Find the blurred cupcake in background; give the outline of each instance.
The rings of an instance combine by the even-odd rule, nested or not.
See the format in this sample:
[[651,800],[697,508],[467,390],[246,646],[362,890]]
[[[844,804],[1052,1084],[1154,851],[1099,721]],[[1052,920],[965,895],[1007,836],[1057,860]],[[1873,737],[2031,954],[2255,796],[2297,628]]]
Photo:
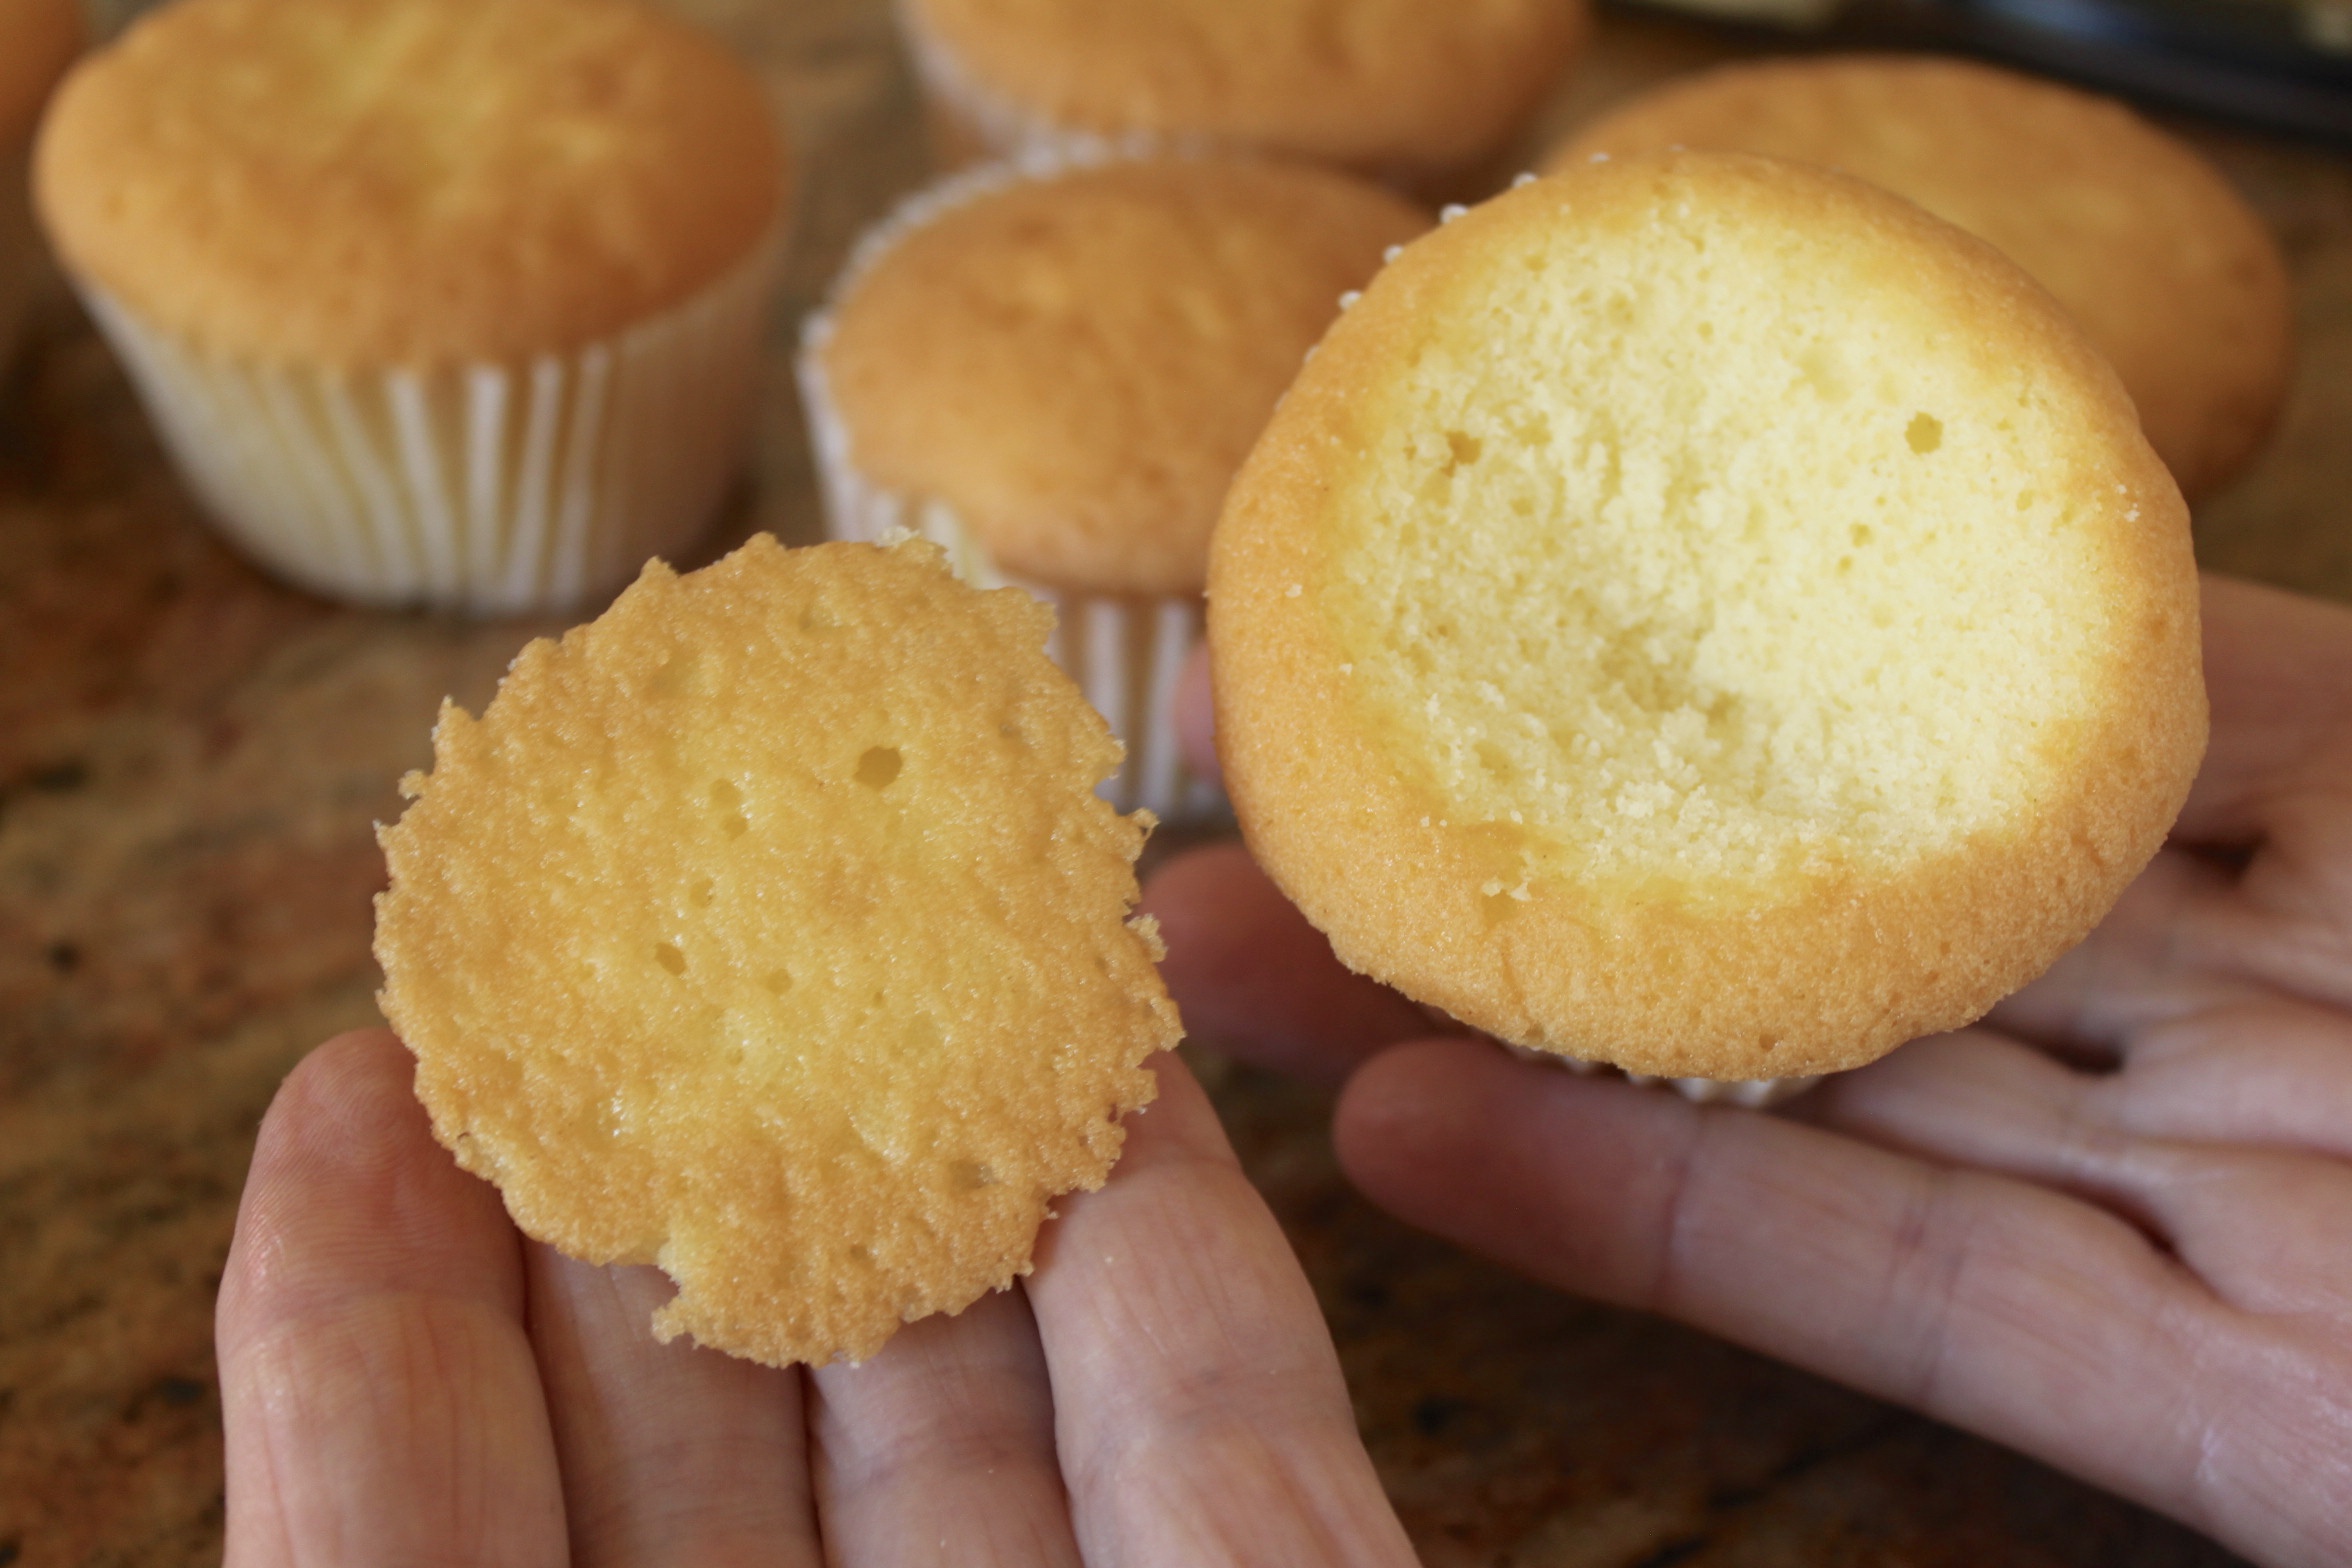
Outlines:
[[40,280],[45,260],[29,203],[28,164],[34,133],[47,98],[84,43],[82,19],[75,0],[0,0],[0,367],[11,357],[24,316]]
[[756,395],[762,328],[782,245],[788,166],[764,93],[749,72],[703,35],[639,0],[184,0],[150,14],[72,73],[51,107],[35,157],[36,203],[63,265],[130,370],[183,474],[217,521],[250,555],[299,584],[340,598],[488,613],[567,609],[601,597],[702,532],[743,458]]
[[1129,747],[1123,772],[1104,789],[1116,804],[1179,820],[1215,811],[1217,793],[1185,770],[1172,723],[1176,680],[1201,631],[1207,545],[1227,486],[1312,344],[1389,250],[1429,226],[1425,212],[1381,187],[1334,171],[1250,159],[1043,159],[971,172],[912,200],[862,244],[827,307],[806,324],[801,378],[834,533],[868,540],[904,526],[946,545],[964,575],[986,586],[1017,582],[1058,607],[1053,652]]
[[2191,499],[2215,490],[2251,463],[2277,420],[2292,378],[2292,300],[2285,260],[2263,221],[2205,157],[2116,101],[1997,67],[1925,55],[1835,54],[1732,64],[1669,82],[1623,104],[1569,138],[1548,160],[1551,173],[1602,155],[1630,155],[1676,148],[1752,153],[1838,169],[1901,196],[2001,250],[2054,296],[2112,363],[2137,407],[2145,435]]
[[1042,150],[1254,150],[1331,163],[1432,193],[1496,154],[1580,50],[1591,28],[1586,0],[1133,0],[898,0],[901,25],[930,99],[940,152],[949,163]]

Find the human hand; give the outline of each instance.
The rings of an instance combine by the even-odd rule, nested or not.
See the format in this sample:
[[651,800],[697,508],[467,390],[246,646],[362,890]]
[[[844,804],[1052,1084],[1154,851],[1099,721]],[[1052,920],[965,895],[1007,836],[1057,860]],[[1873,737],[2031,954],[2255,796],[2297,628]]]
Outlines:
[[[2204,603],[2213,746],[2173,840],[2088,941],[1976,1028],[1916,1042],[1871,1067],[1830,1079],[1778,1116],[1690,1104],[1671,1094],[1520,1061],[1480,1040],[1436,1037],[1419,1009],[1344,969],[1236,846],[1207,849],[1166,866],[1144,895],[1171,949],[1164,972],[1195,1034],[1284,1070],[1345,1084],[1334,1117],[1339,1158],[1358,1188],[1400,1217],[1564,1289],[1663,1314],[1989,1436],[2176,1517],[2260,1561],[2280,1565],[2352,1564],[2352,613],[2267,589],[2209,579]],[[1188,728],[1206,733],[1206,682],[1195,675]]]
[[291,1075],[263,1124],[220,1297],[216,1333],[227,1432],[228,1568],[303,1564],[856,1565],[1409,1565],[1413,1556],[1366,1458],[1318,1305],[1273,1219],[1240,1172],[1208,1101],[1175,1059],[1159,1057],[1160,1099],[1129,1123],[1125,1155],[1102,1191],[1062,1198],[1026,1281],[961,1313],[908,1325],[866,1366],[776,1370],[650,1337],[648,1317],[670,1288],[656,1269],[584,1266],[517,1235],[492,1188],[457,1169],[412,1096],[409,1053],[382,1029],[329,1041]]

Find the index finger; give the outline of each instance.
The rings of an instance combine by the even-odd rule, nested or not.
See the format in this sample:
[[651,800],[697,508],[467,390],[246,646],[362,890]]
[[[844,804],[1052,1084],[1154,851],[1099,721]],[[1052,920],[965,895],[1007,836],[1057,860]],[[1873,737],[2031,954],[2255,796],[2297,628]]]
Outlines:
[[[2284,1430],[2326,1431],[2328,1391],[2297,1385],[2278,1349],[2294,1329],[2237,1314],[2116,1214],[2020,1179],[1913,1158],[1830,1131],[1514,1061],[1489,1045],[1457,1039],[1398,1046],[1351,1079],[1334,1124],[1341,1163],[1361,1191],[1399,1217],[1558,1287],[1667,1316],[1993,1438],[2226,1539],[2263,1560],[2313,1560],[2294,1520],[2262,1505],[2277,1468],[2250,1443],[2232,1443],[2222,1412],[2254,1406]],[[2331,1484],[2323,1466],[2301,1471],[2314,1488]]]
[[2203,648],[2212,727],[2207,754],[2175,833],[2191,843],[2248,846],[2266,835],[2269,815],[2285,793],[2331,755],[2341,759],[2352,745],[2352,610],[2294,593],[2209,574],[2202,579]]
[[1361,1443],[1335,1351],[1311,1289],[1272,1215],[1243,1174],[1205,1096],[1179,1061],[1163,1054],[1154,1063],[1162,1087],[1156,1103],[1128,1121],[1126,1152],[1104,1189],[1063,1199],[1063,1216],[1045,1230],[1027,1288],[1050,1369],[1060,1458],[1079,1542],[1088,1561],[1193,1568],[1222,1564],[1406,1568],[1416,1560]]

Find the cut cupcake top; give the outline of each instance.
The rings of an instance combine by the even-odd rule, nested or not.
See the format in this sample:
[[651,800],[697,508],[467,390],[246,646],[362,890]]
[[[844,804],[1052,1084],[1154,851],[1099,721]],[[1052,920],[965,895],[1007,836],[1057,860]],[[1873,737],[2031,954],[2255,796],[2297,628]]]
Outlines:
[[1148,923],[1128,921],[1146,820],[1122,817],[1092,792],[1118,761],[1119,744],[1043,650],[1051,612],[1017,589],[983,593],[955,581],[932,545],[831,544],[788,553],[763,534],[720,563],[682,578],[656,562],[594,623],[524,649],[480,720],[445,706],[431,771],[403,783],[414,804],[382,836],[392,880],[376,907],[385,1014],[418,1057],[417,1092],[461,1165],[495,1182],[523,1230],[583,1260],[659,1263],[680,1286],[656,1328],[769,1363],[869,1357],[902,1320],[959,1309],[1024,1272],[1052,1197],[1102,1183],[1123,1141],[1117,1117],[1154,1094],[1144,1060],[1180,1034]]
[[69,264],[158,324],[224,353],[337,365],[508,362],[591,343],[683,301],[745,260],[777,221],[784,193],[784,156],[760,85],[701,33],[635,0],[369,0],[183,0],[145,18],[76,71],[59,93],[37,150],[37,197],[52,238]]
[[2210,489],[2245,466],[2273,424],[2287,389],[2293,325],[2287,275],[2276,244],[2254,211],[2198,153],[2112,100],[1983,65],[1947,59],[1859,55],[1738,63],[1670,83],[1622,107],[1571,138],[1552,158],[1555,171],[1602,153],[1621,155],[1678,147],[1763,154],[1837,169],[1891,190],[1994,245],[2051,291],[2119,371],[2150,441],[2191,496]]
[[949,505],[1004,571],[1064,589],[1160,595],[1198,591],[1205,575],[1207,544],[1226,486],[1306,352],[1339,309],[1340,296],[1374,274],[1386,249],[1428,226],[1424,212],[1381,188],[1336,172],[1250,161],[1173,159],[1113,163],[996,184],[915,223],[848,279],[811,351],[859,472],[892,492]]
[[0,153],[19,148],[31,132],[50,91],[84,44],[84,28],[78,0],[0,0],[0,75]]
[[1761,159],[1679,155],[1600,163],[1514,191],[1407,249],[1327,337],[1233,487],[1213,560],[1210,619],[1227,781],[1255,852],[1349,962],[1504,1038],[1665,1074],[1758,1079],[1850,1065],[1915,1034],[1970,1019],[2081,935],[2162,840],[2203,744],[2195,584],[2182,505],[2111,372],[2038,289],[1988,248],[1862,183]]
[[908,0],[904,8],[917,38],[972,90],[1059,129],[1113,136],[1138,132],[1290,154],[1372,170],[1441,170],[1491,153],[1571,60],[1590,28],[1585,0],[1151,0],[1113,5],[1097,0]]

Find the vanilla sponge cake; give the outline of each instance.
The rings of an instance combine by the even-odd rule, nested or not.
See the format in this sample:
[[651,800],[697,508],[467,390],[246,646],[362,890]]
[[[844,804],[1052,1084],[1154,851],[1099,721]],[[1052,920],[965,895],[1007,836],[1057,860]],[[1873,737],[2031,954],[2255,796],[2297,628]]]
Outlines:
[[1138,140],[1156,147],[1255,151],[1345,166],[1367,173],[1423,180],[1491,156],[1575,57],[1591,30],[1586,0],[1125,0],[899,0],[898,13],[927,86],[946,116],[949,148],[1006,154]]
[[785,237],[791,164],[761,81],[717,43],[651,0],[175,0],[147,11],[66,79],[44,124],[34,162],[39,212],[67,273],[124,365],[189,489],[230,539],[260,563],[312,591],[377,605],[421,605],[481,614],[570,610],[609,599],[651,558],[685,550],[709,523],[747,454],[758,397],[766,312]]
[[1623,105],[1577,133],[1553,156],[1556,169],[1605,153],[1618,156],[1676,148],[1754,153],[1830,167],[1880,185],[1994,245],[2053,293],[2115,367],[2138,409],[2146,435],[2191,498],[2215,489],[2250,463],[2275,422],[2290,382],[2293,307],[2284,259],[2262,219],[2199,152],[2111,99],[1991,66],[1937,57],[1860,54],[1742,62],[1672,81]]
[[1212,549],[1210,625],[1225,776],[1253,852],[1350,965],[1510,1042],[1668,1077],[1777,1079],[1855,1066],[1913,1036],[1966,1023],[2082,937],[2159,845],[2184,796],[2205,740],[2196,586],[2183,503],[2111,370],[2045,293],[1990,248],[1861,181],[1754,157],[1670,154],[1594,163],[1513,190],[1406,248],[1325,338],[1235,483]]
[[1101,1185],[1123,1140],[1118,1117],[1153,1097],[1146,1058],[1179,1036],[1149,924],[1127,921],[1147,819],[1121,817],[1092,792],[1117,761],[1118,743],[1042,651],[1050,613],[1023,593],[964,587],[931,545],[832,544],[789,553],[765,536],[685,578],[654,562],[597,622],[524,649],[481,719],[444,707],[431,772],[405,781],[410,807],[382,836],[392,878],[376,909],[385,1014],[417,1057],[417,1092],[460,1165],[495,1182],[523,1231],[589,1262],[658,1263],[679,1285],[654,1327],[771,1364],[869,1357],[902,1320],[961,1307],[1026,1272],[1038,1228],[1056,1194]]

